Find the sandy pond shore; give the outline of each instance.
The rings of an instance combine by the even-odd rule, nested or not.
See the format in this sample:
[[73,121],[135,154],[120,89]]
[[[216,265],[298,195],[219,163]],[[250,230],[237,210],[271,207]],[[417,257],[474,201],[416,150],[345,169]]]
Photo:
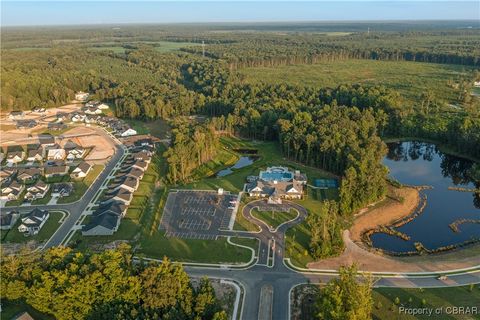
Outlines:
[[308,268],[319,269],[337,269],[343,265],[349,265],[355,262],[360,270],[366,271],[405,272],[418,272],[437,271],[464,268],[480,265],[480,245],[475,245],[471,247],[439,254],[405,257],[393,257],[372,252],[365,249],[361,243],[361,237],[362,233],[381,225],[387,225],[411,214],[416,207],[420,199],[419,193],[416,189],[410,188],[402,188],[393,190],[395,197],[404,198],[401,202],[387,198],[369,208],[360,211],[361,213],[357,215],[350,230],[345,230],[343,234],[345,249],[343,253],[337,257],[322,260],[308,264]]

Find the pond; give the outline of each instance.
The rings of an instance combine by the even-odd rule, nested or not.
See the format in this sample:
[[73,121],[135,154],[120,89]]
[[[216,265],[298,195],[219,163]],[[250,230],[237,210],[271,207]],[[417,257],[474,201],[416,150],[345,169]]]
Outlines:
[[237,162],[232,166],[230,167],[217,172],[216,177],[223,177],[232,173],[234,168],[235,169],[239,169],[247,166],[252,164],[257,158],[258,157],[241,156]]
[[388,144],[388,153],[383,163],[389,168],[391,177],[406,185],[428,185],[434,188],[421,191],[421,195],[426,195],[426,205],[421,214],[411,221],[395,229],[409,236],[410,240],[406,241],[396,236],[383,233],[375,233],[370,236],[373,246],[390,252],[397,253],[412,251],[416,251],[414,243],[419,242],[428,249],[432,250],[449,245],[457,245],[474,238],[480,238],[480,224],[466,223],[459,225],[458,232],[454,232],[449,225],[453,222],[460,219],[480,219],[480,196],[472,192],[462,192],[447,189],[451,187],[456,187],[473,189],[480,187],[480,183],[472,178],[475,174],[472,168],[474,162],[443,153],[433,144],[412,141],[414,142],[398,142]]

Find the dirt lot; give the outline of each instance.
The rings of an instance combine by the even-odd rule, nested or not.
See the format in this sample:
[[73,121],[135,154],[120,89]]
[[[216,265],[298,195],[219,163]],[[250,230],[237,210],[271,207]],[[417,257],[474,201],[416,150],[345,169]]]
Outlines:
[[94,127],[76,127],[64,133],[64,143],[70,140],[86,148],[92,148],[91,152],[86,156],[85,160],[93,162],[97,160],[104,160],[110,157],[114,154],[115,149],[115,145],[111,138],[106,135],[100,128]]
[[412,188],[403,188],[401,189],[392,189],[395,198],[403,198],[403,201],[401,202],[388,198],[369,210],[365,210],[366,212],[358,215],[355,219],[354,223],[350,231],[350,236],[353,241],[360,241],[362,233],[381,225],[387,225],[412,213],[418,204],[420,199],[418,191]]

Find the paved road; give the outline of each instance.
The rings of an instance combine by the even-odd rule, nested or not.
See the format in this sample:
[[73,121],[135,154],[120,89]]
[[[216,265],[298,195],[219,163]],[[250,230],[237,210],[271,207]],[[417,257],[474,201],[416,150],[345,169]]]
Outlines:
[[[299,214],[296,219],[280,226],[278,230],[270,231],[267,225],[262,221],[255,219],[250,213],[252,209],[258,206],[259,202],[251,202],[245,206],[242,212],[245,218],[261,227],[261,231],[257,233],[252,233],[237,231],[220,231],[223,236],[248,236],[259,239],[261,243],[257,264],[247,269],[224,269],[186,266],[185,269],[189,275],[197,277],[205,276],[215,278],[222,278],[234,280],[242,284],[245,291],[245,298],[242,313],[242,319],[258,319],[259,314],[260,290],[265,284],[273,287],[273,298],[272,319],[289,319],[289,292],[294,286],[305,283],[326,283],[337,275],[333,273],[304,273],[295,271],[285,266],[284,257],[285,244],[284,240],[287,229],[303,221],[307,215],[306,209],[296,203],[284,202],[287,207],[297,210]],[[375,286],[382,287],[432,287],[465,285],[480,282],[480,270],[469,273],[449,276],[447,280],[441,281],[434,276],[426,277],[411,276],[405,277],[381,277],[376,278]],[[268,266],[268,248],[270,239],[275,240],[274,263]]]
[[[60,246],[69,233],[74,227],[76,223],[100,190],[101,187],[106,181],[116,166],[125,155],[125,150],[118,140],[114,139],[116,145],[116,149],[114,154],[105,166],[105,168],[86,192],[81,199],[75,202],[67,204],[43,205],[9,207],[5,210],[15,210],[22,211],[31,210],[34,208],[38,208],[44,210],[63,210],[69,213],[62,224],[48,241],[43,248],[46,249],[55,246]],[[103,134],[107,135],[107,133],[102,131]]]

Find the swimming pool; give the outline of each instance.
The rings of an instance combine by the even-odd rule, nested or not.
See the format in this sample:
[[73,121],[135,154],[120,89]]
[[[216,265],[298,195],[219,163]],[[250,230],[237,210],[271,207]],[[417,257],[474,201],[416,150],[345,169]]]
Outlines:
[[288,181],[293,179],[293,174],[292,172],[278,171],[262,171],[260,174],[260,179],[264,180],[265,181]]

